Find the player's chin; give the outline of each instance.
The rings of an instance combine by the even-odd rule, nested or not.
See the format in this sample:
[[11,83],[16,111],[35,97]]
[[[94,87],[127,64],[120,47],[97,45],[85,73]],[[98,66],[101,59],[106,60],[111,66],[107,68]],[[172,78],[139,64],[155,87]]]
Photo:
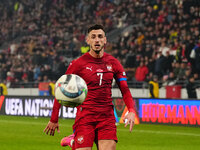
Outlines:
[[100,49],[94,49],[95,52],[100,52],[102,50]]
[[101,48],[93,48],[92,50],[97,53],[101,51],[103,49]]
[[93,50],[97,52],[99,52],[104,48],[102,47],[97,47],[99,48],[95,47]]

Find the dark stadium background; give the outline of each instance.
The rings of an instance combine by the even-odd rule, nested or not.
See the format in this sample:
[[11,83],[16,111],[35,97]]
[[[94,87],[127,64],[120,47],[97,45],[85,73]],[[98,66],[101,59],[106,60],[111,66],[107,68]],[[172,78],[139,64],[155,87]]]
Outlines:
[[[128,76],[128,82],[130,87],[137,88],[145,87],[147,83],[151,78],[154,73],[159,76],[159,80],[163,87],[167,85],[180,85],[185,88],[188,77],[195,75],[196,82],[199,82],[200,64],[198,54],[194,59],[189,56],[194,47],[199,45],[200,33],[200,2],[197,0],[153,0],[149,1],[145,0],[104,0],[102,1],[94,0],[15,0],[9,1],[5,0],[1,0],[0,5],[0,24],[1,28],[0,41],[0,80],[7,83],[8,88],[17,88],[38,87],[38,82],[47,82],[57,80],[65,71],[71,60],[76,58],[88,50],[85,40],[85,36],[87,27],[95,23],[99,23],[104,25],[106,29],[108,40],[106,51],[119,59],[125,68]],[[142,70],[139,66],[142,61],[145,65]],[[148,70],[147,74],[144,70]]]

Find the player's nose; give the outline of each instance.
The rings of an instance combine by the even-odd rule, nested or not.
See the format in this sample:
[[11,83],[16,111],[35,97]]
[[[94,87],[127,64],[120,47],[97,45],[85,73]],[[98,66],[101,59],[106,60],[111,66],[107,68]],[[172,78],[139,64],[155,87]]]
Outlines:
[[95,44],[99,44],[100,42],[98,38],[96,41],[95,39]]

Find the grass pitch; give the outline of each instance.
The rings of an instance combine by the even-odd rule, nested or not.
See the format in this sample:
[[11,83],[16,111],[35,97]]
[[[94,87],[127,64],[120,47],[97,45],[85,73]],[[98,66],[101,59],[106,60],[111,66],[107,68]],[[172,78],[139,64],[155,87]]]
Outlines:
[[[46,126],[50,118],[18,117],[20,116],[4,116],[0,115],[0,149],[3,150],[64,150],[71,149],[68,147],[60,147],[60,141],[63,137],[72,133],[72,125],[75,120],[65,119],[59,119],[60,127],[60,133],[55,133],[54,137],[44,134],[43,130]],[[117,145],[117,150],[191,150],[195,150],[200,149],[200,128],[196,127],[170,126],[166,125],[155,125],[145,124],[135,125],[132,133],[129,133],[129,128],[124,128],[123,124],[118,125],[118,137],[119,141]],[[96,147],[94,146],[93,150],[96,150]]]

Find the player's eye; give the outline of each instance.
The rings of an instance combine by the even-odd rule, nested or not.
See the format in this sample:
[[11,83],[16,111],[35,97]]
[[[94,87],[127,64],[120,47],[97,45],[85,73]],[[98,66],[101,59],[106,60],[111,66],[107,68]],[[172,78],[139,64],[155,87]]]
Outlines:
[[94,38],[97,36],[93,35],[91,37],[92,39],[96,39]]
[[103,35],[101,34],[97,36],[100,38],[103,38]]

